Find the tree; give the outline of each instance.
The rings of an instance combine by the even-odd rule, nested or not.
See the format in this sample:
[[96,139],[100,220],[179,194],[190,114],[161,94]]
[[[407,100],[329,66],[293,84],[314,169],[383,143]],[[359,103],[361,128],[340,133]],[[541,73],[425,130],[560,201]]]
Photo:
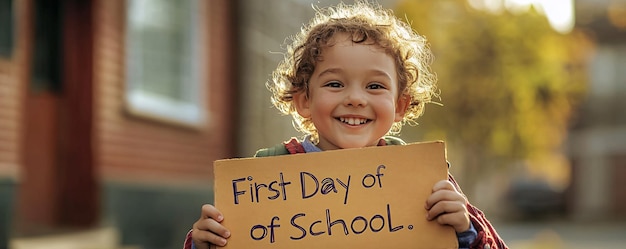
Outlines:
[[563,184],[568,182],[568,166],[562,151],[563,142],[567,134],[568,123],[576,105],[582,98],[586,88],[585,58],[591,48],[590,44],[580,32],[575,30],[568,34],[560,34],[550,28],[546,17],[533,10],[520,13],[512,13],[505,10],[496,13],[473,9],[465,0],[406,0],[399,3],[395,11],[398,16],[407,18],[415,30],[429,39],[435,58],[433,69],[438,74],[441,106],[429,105],[424,117],[420,118],[418,129],[405,129],[403,134],[424,139],[445,139],[448,147],[460,150],[456,164],[463,165],[463,180],[471,187],[479,176],[488,171],[521,162],[525,165],[528,171],[555,183]]

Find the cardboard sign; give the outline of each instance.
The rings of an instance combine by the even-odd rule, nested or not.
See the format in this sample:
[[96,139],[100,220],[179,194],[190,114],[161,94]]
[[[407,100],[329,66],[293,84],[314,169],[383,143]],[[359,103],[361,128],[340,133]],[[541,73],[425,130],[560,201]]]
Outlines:
[[259,158],[219,160],[214,163],[215,190],[215,204],[225,217],[223,224],[232,232],[226,248],[300,248],[424,248],[433,249],[458,247],[454,228],[426,220],[425,202],[435,183],[448,178],[444,143],[440,141],[405,145],[373,147]]

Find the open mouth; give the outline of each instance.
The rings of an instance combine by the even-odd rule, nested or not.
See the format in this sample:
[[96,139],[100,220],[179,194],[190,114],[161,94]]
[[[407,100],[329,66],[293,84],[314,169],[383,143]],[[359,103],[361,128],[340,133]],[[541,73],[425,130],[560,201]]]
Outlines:
[[340,117],[336,119],[343,123],[350,125],[361,125],[367,123],[371,121],[370,119],[361,118],[347,117]]

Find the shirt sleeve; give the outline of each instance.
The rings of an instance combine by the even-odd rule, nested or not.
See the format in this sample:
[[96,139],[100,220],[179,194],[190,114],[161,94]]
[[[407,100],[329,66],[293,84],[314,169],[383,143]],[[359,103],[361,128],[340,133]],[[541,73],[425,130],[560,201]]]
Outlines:
[[185,240],[183,245],[183,249],[195,249],[195,245],[193,244],[192,235],[192,230],[190,230],[187,234],[185,238]]
[[470,228],[466,231],[459,233],[457,233],[457,237],[459,246],[459,249],[469,249],[471,244],[474,242],[477,237],[477,231],[474,227],[472,223],[470,221]]

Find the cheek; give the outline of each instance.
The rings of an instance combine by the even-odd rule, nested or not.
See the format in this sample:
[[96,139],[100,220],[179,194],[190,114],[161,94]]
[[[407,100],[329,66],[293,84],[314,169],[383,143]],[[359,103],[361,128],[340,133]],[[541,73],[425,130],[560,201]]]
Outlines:
[[397,107],[393,98],[385,98],[384,100],[380,100],[379,103],[380,103],[379,106],[380,109],[385,111],[385,113],[393,113]]
[[311,111],[313,116],[329,115],[332,111],[333,107],[329,98],[318,98],[311,102]]
[[379,113],[392,122],[396,122],[396,114],[398,111],[399,106],[397,106],[395,101],[392,99],[388,99],[384,101],[381,101],[379,107],[378,106]]

